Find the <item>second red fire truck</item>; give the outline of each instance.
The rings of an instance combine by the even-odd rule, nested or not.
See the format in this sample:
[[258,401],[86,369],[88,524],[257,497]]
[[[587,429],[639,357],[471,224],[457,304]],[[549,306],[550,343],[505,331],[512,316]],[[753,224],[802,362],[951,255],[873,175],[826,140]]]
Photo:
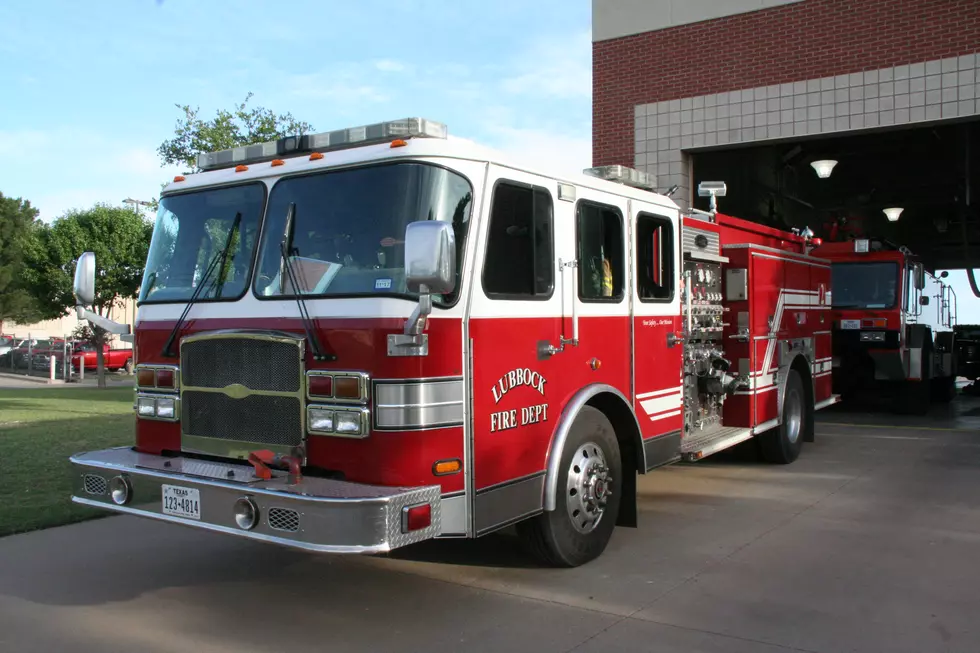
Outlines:
[[877,238],[858,237],[844,242],[825,242],[815,249],[813,254],[832,263],[832,312],[834,353],[833,390],[842,396],[845,403],[860,405],[870,400],[890,396],[899,412],[927,413],[932,402],[949,402],[955,395],[955,370],[954,329],[956,318],[956,297],[952,287],[942,281],[946,271],[938,278],[928,272],[910,250]]
[[[636,476],[677,461],[694,461],[755,437],[766,461],[791,464],[814,435],[814,411],[837,401],[831,389],[830,263],[810,255],[811,235],[782,232],[718,213],[714,198],[724,195],[724,184],[701,184],[712,210],[684,213],[640,172],[614,165],[571,176],[549,174],[506,161],[493,151],[450,138],[442,124],[415,118],[287,139],[200,156],[198,174],[176,177],[163,194],[143,280],[134,337],[137,360],[135,444],[73,455],[76,503],[312,551],[343,553],[378,553],[432,538],[473,538],[513,525],[546,563],[574,567],[601,555],[616,525],[637,526]],[[75,283],[80,315],[120,333],[127,329],[90,313],[96,261],[87,253],[78,261]]]

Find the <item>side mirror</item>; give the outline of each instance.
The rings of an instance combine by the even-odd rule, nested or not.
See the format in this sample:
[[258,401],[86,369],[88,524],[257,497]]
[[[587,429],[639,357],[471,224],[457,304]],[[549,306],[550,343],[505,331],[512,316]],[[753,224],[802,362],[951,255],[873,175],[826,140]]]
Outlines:
[[929,305],[929,297],[925,295],[924,295],[920,297],[919,301],[920,305],[925,306]]
[[913,272],[914,285],[917,290],[923,290],[925,287],[925,277],[923,263],[915,263],[912,268]]
[[95,254],[92,252],[85,252],[79,258],[77,262],[74,278],[74,293],[77,305],[87,307],[93,305],[95,298],[95,275],[96,265]]
[[455,287],[455,272],[456,252],[455,235],[451,223],[442,221],[419,221],[409,223],[406,228],[405,241],[405,255],[406,283],[410,291],[422,294],[443,294],[452,292]]

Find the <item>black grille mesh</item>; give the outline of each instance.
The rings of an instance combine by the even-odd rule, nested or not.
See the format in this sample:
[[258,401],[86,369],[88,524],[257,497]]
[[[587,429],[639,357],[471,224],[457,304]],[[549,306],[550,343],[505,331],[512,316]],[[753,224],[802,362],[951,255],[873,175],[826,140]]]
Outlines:
[[302,382],[298,346],[292,343],[237,337],[228,337],[187,342],[181,346],[181,382],[183,386],[215,388],[222,388],[232,384],[240,384],[252,390],[263,391],[298,392]]
[[301,444],[302,432],[300,398],[254,395],[239,399],[234,399],[222,394],[216,393],[184,390],[181,407],[183,431],[189,435],[273,445],[294,446]]

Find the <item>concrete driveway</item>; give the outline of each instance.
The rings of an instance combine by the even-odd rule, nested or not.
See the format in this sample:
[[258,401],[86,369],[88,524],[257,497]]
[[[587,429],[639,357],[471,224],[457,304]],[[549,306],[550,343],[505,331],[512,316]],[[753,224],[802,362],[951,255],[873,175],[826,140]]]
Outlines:
[[791,467],[775,467],[753,461],[747,449],[640,477],[642,515],[639,529],[618,529],[608,550],[598,561],[574,570],[535,569],[507,533],[477,541],[429,543],[388,558],[319,557],[126,517],[116,517],[0,540],[0,651],[145,652],[415,651],[598,652],[883,652],[980,651],[980,501],[980,402],[971,398],[950,412],[916,420],[850,414],[834,409],[821,415],[817,439]]

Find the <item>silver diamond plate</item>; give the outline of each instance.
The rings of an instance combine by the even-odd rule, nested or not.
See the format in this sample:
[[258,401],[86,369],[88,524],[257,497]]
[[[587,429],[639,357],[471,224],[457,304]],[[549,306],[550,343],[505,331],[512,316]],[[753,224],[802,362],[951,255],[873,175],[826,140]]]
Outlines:
[[[440,495],[438,486],[434,486],[410,491],[392,498],[387,504],[386,523],[386,540],[390,548],[393,549],[430,539],[441,533],[441,508]],[[422,504],[427,502],[431,504],[431,523],[429,527],[407,533],[402,533],[402,510],[407,507]]]

